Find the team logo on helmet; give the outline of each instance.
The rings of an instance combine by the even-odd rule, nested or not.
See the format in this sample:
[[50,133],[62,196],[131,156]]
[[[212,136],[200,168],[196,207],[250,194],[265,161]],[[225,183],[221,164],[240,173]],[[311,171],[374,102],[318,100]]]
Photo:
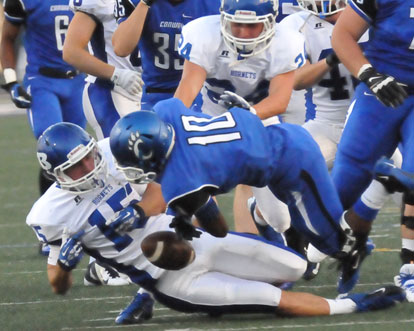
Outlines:
[[153,151],[149,151],[149,153],[145,154],[140,151],[139,145],[145,142],[140,138],[140,135],[138,131],[131,133],[129,138],[128,141],[128,149],[132,151],[133,151],[137,158],[144,160],[146,160],[151,159],[153,155]]

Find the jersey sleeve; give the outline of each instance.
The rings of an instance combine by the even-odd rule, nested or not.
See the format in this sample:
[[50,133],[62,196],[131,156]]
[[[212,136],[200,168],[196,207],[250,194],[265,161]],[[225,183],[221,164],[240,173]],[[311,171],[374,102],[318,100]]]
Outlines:
[[20,24],[24,22],[26,18],[26,13],[23,2],[18,0],[4,0],[3,5],[5,17],[8,21],[14,24]]
[[187,60],[202,67],[208,72],[212,71],[214,69],[215,53],[215,48],[219,45],[220,41],[219,27],[216,26],[219,21],[218,15],[213,15],[213,16],[203,17],[190,22],[183,26],[181,38],[179,45],[179,54]]
[[104,17],[106,17],[108,3],[106,1],[102,0],[84,0],[80,1],[74,0],[70,0],[69,6],[72,11],[77,12],[79,11],[84,13],[88,15],[94,19],[94,20],[99,22]]
[[349,4],[353,10],[357,13],[365,20],[369,23],[371,24],[372,22],[375,18],[377,11],[377,0],[367,0],[361,1],[349,0]]

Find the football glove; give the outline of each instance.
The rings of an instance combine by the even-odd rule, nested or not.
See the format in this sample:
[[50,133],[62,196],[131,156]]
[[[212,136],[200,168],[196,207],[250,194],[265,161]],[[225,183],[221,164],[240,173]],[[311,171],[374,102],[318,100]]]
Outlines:
[[335,52],[332,52],[325,58],[326,62],[329,67],[332,67],[340,63],[340,61]]
[[137,228],[143,227],[144,223],[147,219],[144,212],[141,207],[137,206],[133,207],[129,206],[124,209],[116,213],[114,218],[111,220],[106,222],[106,224],[120,234],[124,234]]
[[358,78],[366,84],[374,94],[378,100],[382,102],[386,106],[395,108],[401,105],[404,101],[408,95],[402,85],[396,81],[394,77],[387,75],[379,73],[369,64],[364,64],[361,68],[358,74]]
[[30,108],[31,106],[31,97],[22,86],[21,84],[16,81],[3,85],[2,87],[10,93],[11,99],[16,106],[16,107],[21,108]]
[[403,264],[400,270],[400,274],[394,277],[394,284],[404,289],[406,293],[406,298],[408,302],[414,302],[414,264]]
[[256,110],[242,97],[238,95],[235,93],[228,91],[224,91],[224,92],[220,97],[218,104],[224,107],[224,108],[229,109],[235,107],[242,108],[247,110],[254,114],[256,114]]
[[183,238],[187,240],[191,240],[194,238],[199,238],[202,232],[197,230],[196,229],[192,224],[191,221],[191,217],[184,215],[177,215],[179,216],[175,216],[169,226],[170,228],[174,228],[175,231],[180,238]]
[[58,264],[62,269],[66,271],[70,271],[75,268],[82,258],[83,256],[83,249],[81,244],[80,239],[86,231],[82,230],[70,237],[65,240],[66,229],[65,229],[62,238],[62,244],[59,255],[58,260]]
[[115,68],[114,72],[111,78],[111,82],[112,82],[116,85],[121,87],[125,90],[132,95],[138,95],[142,90],[143,82],[138,72],[133,70],[125,69]]

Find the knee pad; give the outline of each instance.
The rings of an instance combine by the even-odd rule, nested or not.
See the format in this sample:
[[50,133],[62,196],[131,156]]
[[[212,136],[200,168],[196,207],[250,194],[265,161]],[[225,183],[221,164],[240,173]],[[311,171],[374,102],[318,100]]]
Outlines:
[[414,205],[414,192],[405,192],[403,195],[403,202],[406,204],[410,205]]
[[401,219],[401,224],[406,226],[409,230],[410,229],[414,230],[414,216],[402,216]]

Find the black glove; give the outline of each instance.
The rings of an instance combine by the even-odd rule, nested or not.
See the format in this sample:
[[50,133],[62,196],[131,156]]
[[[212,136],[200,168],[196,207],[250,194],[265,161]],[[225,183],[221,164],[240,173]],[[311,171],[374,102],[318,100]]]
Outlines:
[[141,0],[141,2],[142,2],[149,7],[157,0]]
[[16,107],[21,108],[30,108],[31,106],[31,97],[21,85],[16,81],[15,81],[1,86],[3,88],[9,92],[12,100]]
[[326,62],[329,67],[332,67],[340,63],[341,62],[337,56],[335,52],[332,52],[325,58]]
[[191,217],[184,215],[178,215],[173,219],[169,226],[170,228],[174,228],[175,231],[179,237],[188,240],[192,240],[194,237],[199,238],[202,232],[197,230],[196,229],[192,224],[191,221]]
[[386,106],[395,108],[399,106],[403,103],[405,99],[408,95],[403,86],[396,81],[394,77],[387,75],[379,73],[369,64],[362,66],[358,75],[358,78],[366,84],[374,94],[378,100],[382,102]]

